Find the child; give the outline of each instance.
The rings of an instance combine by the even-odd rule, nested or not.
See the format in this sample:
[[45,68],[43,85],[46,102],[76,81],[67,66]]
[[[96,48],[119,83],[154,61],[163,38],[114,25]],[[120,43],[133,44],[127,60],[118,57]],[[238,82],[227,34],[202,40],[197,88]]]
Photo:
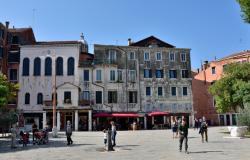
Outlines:
[[103,130],[104,136],[104,142],[106,148],[107,140],[107,133],[106,129]]

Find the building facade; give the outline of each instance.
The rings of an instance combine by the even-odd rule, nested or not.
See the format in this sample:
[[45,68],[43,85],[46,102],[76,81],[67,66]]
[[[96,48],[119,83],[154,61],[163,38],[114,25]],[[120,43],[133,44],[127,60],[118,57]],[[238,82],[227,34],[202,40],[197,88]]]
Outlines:
[[52,129],[52,120],[53,116],[52,111],[53,89],[56,85],[56,121],[58,130],[65,130],[67,120],[71,121],[74,127],[74,130],[91,130],[91,124],[87,123],[92,121],[92,111],[89,105],[80,103],[81,101],[80,95],[82,87],[81,87],[79,74],[79,62],[81,58],[86,53],[88,48],[86,43],[85,45],[82,40],[78,41],[69,41],[47,42],[38,42],[34,45],[25,45],[21,47],[21,57],[19,77],[20,77],[19,82],[20,86],[18,106],[19,112],[24,116],[24,123],[27,130],[30,130],[33,122],[37,124],[40,129],[47,125]]
[[106,115],[99,113],[110,113],[113,120],[114,120],[120,125],[122,129],[127,129],[129,125],[135,121],[139,124],[141,128],[152,128],[164,125],[170,126],[174,116],[179,117],[185,116],[190,122],[192,125],[192,118],[193,111],[192,107],[191,72],[190,49],[178,48],[160,40],[153,36],[134,43],[129,40],[129,46],[101,45],[94,45],[93,78],[92,88],[93,107],[93,111],[98,113],[96,115],[96,121],[98,122]]
[[[13,83],[18,83],[19,72],[20,54],[20,45],[34,44],[36,41],[33,32],[32,28],[14,28],[16,27],[10,28],[9,26],[9,22],[6,22],[4,26],[1,22],[0,25],[0,73],[2,73],[7,76],[8,80]],[[17,107],[17,97],[8,102],[8,108],[16,109]]]
[[205,61],[201,69],[198,69],[198,72],[194,73],[192,82],[193,98],[193,102],[195,117],[197,118],[206,117],[207,120],[210,125],[236,125],[236,118],[237,114],[233,112],[231,112],[219,114],[216,112],[216,103],[212,95],[209,94],[208,89],[213,83],[221,78],[223,74],[223,70],[228,64],[233,63],[241,63],[250,62],[249,60],[250,56],[250,51],[246,51],[234,54],[233,54],[218,60],[212,61],[211,62]]

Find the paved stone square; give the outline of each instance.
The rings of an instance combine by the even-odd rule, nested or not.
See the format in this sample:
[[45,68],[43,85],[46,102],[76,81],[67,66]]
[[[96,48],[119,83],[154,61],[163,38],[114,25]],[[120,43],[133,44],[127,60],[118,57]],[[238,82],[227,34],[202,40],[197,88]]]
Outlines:
[[172,139],[172,130],[158,130],[136,131],[118,131],[117,138],[117,146],[113,152],[108,152],[104,151],[103,138],[103,132],[74,132],[73,137],[74,143],[71,147],[66,145],[66,138],[63,132],[60,133],[60,137],[55,139],[50,138],[50,143],[47,145],[28,145],[26,148],[21,146],[13,150],[10,149],[10,145],[7,139],[0,138],[0,160],[66,160],[92,159],[105,160],[129,160],[134,159],[141,160],[181,159],[186,160],[206,160],[210,159],[223,160],[236,160],[234,159],[247,160],[250,156],[250,152],[249,148],[250,144],[250,138],[238,139],[240,138],[228,138],[230,135],[223,133],[227,131],[225,127],[214,127],[209,129],[209,143],[201,143],[201,138],[197,130],[189,129],[189,155],[178,151],[178,139]]

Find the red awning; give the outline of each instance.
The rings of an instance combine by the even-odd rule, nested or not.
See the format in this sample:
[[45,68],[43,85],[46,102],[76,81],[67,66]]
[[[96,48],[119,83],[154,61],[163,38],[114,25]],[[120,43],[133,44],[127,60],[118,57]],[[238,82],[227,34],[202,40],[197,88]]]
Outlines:
[[170,114],[167,112],[162,112],[156,111],[158,112],[152,112],[147,115],[149,116],[164,116]]
[[135,113],[112,113],[112,116],[115,117],[135,117],[133,118],[138,117],[139,117],[139,115]]
[[92,116],[96,117],[112,117],[112,115],[107,113],[97,113]]

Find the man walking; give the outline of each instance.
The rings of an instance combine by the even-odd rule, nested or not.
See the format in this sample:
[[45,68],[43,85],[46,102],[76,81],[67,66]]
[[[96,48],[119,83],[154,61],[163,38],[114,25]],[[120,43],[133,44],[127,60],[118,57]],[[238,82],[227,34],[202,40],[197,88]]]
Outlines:
[[188,134],[188,128],[187,124],[186,119],[183,119],[182,122],[179,127],[179,149],[181,153],[182,149],[182,145],[184,140],[185,142],[185,153],[188,153],[187,148],[188,150],[188,136],[187,138]]
[[67,121],[66,131],[67,141],[67,145],[73,144],[73,142],[71,138],[72,133],[72,129],[70,121]]
[[206,122],[205,118],[203,118],[203,121],[202,121],[199,133],[201,134],[202,138],[202,143],[204,143],[204,135],[205,137],[206,142],[208,142],[208,131],[207,126],[208,126]]
[[111,135],[112,143],[113,147],[116,146],[116,132],[117,134],[116,130],[116,126],[114,122],[115,121],[111,121]]

